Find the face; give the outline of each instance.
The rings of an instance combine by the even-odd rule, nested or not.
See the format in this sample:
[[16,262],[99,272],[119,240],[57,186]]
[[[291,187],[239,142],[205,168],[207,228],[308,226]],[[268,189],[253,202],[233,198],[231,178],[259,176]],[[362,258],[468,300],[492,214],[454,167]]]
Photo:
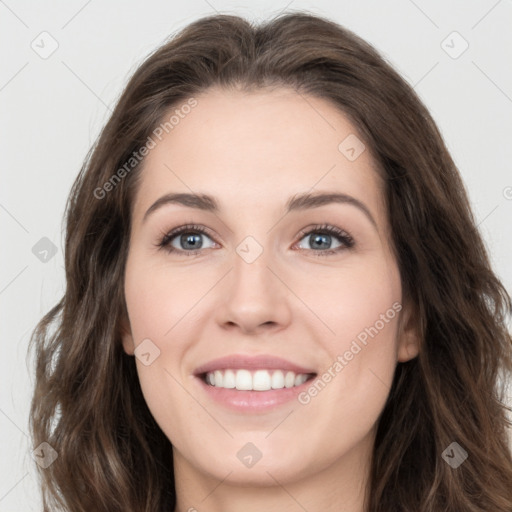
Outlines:
[[[125,294],[129,318],[123,336],[124,351],[135,356],[142,392],[155,419],[173,445],[175,470],[198,474],[250,484],[268,482],[268,472],[284,484],[369,456],[378,419],[388,396],[396,364],[417,355],[417,344],[402,300],[399,270],[391,249],[391,235],[384,200],[384,189],[368,147],[364,149],[352,123],[330,103],[285,89],[244,93],[213,89],[195,97],[198,104],[156,144],[145,159],[142,180],[133,205],[131,238],[125,277]],[[203,197],[203,202],[183,195],[158,201],[168,194],[195,194]]]

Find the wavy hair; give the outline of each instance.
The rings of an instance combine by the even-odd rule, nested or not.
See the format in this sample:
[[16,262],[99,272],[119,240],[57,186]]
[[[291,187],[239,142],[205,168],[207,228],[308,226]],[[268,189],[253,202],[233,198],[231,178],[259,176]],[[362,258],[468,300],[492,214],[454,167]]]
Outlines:
[[[30,411],[30,427],[34,446],[47,441],[59,455],[47,469],[39,469],[44,511],[97,512],[153,512],[172,509],[176,504],[172,458],[172,446],[151,415],[142,394],[133,357],[124,354],[121,342],[122,320],[127,318],[123,287],[133,201],[145,159],[127,165],[172,108],[215,86],[249,91],[282,86],[329,101],[349,118],[372,153],[385,182],[385,201],[392,231],[392,245],[399,267],[404,298],[412,307],[422,340],[418,357],[397,365],[391,390],[380,419],[371,462],[368,501],[364,504],[368,512],[511,512],[512,457],[508,437],[510,408],[505,405],[506,383],[512,373],[512,340],[506,324],[512,308],[510,295],[493,272],[460,176],[435,123],[413,89],[371,45],[333,21],[304,12],[284,13],[257,26],[235,15],[212,15],[189,24],[144,60],[131,77],[112,114],[89,153],[73,185],[66,206],[65,270],[66,288],[62,299],[42,318],[32,333],[29,351],[33,351],[36,380]],[[456,470],[443,460],[442,453],[454,440],[468,452],[468,458]]]

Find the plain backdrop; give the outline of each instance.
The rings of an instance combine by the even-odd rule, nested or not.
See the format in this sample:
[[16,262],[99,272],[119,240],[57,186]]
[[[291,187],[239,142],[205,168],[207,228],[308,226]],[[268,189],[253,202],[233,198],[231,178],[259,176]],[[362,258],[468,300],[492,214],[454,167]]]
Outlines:
[[[0,220],[2,239],[0,274],[1,347],[0,428],[0,512],[41,510],[28,433],[28,413],[34,375],[26,360],[27,341],[37,321],[59,300],[64,290],[62,217],[69,190],[81,164],[127,80],[146,55],[181,28],[200,17],[218,12],[239,14],[256,21],[287,11],[304,10],[329,17],[357,33],[376,47],[414,87],[436,120],[467,186],[478,224],[491,254],[493,265],[508,290],[512,293],[512,243],[510,224],[512,217],[512,69],[512,2],[508,0],[453,1],[397,0],[323,1],[279,0],[256,1],[194,0],[183,2],[157,0],[142,2],[85,0],[34,2],[19,0],[0,0],[0,98],[1,114],[0,153],[1,159]],[[40,249],[54,245],[54,251],[41,258]]]

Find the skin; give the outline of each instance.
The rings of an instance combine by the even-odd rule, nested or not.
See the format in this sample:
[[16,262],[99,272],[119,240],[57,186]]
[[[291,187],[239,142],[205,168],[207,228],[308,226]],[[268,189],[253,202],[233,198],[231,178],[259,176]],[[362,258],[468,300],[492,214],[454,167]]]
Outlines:
[[[124,352],[134,355],[134,348],[148,337],[161,353],[148,367],[135,358],[141,387],[154,418],[173,445],[175,477],[178,501],[175,511],[290,511],[309,510],[361,512],[378,418],[383,409],[397,363],[418,355],[418,340],[408,305],[402,303],[400,274],[390,246],[390,231],[381,181],[368,148],[353,162],[337,149],[346,136],[358,133],[347,117],[326,101],[283,89],[245,93],[212,88],[196,98],[199,104],[150,151],[145,161],[141,184],[133,205],[131,238],[125,277],[125,294],[129,318],[122,333]],[[210,400],[192,374],[199,364],[230,354],[272,354],[313,369],[320,375],[329,369],[365,328],[371,326],[397,302],[403,309],[379,331],[309,403],[290,402],[266,413],[242,415]],[[376,225],[355,205],[334,203],[284,214],[285,203],[292,195],[313,191],[346,193],[367,205]],[[356,244],[324,257],[302,229],[326,223],[349,232]],[[204,245],[197,255],[188,256],[178,234],[172,244],[182,253],[169,253],[156,246],[165,233],[188,222],[207,227],[212,235],[199,235]],[[169,203],[142,220],[149,207],[167,192],[190,192],[212,194],[221,206],[218,214]],[[250,234],[264,250],[253,263],[247,263],[235,249]],[[249,469],[235,455],[249,441],[261,451],[263,457]],[[333,235],[329,248],[344,247]]]

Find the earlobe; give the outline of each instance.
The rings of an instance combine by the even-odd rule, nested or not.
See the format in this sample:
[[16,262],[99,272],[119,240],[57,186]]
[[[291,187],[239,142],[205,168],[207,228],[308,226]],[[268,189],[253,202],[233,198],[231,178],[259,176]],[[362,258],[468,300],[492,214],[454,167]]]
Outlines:
[[134,346],[133,339],[131,335],[132,334],[123,334],[122,338],[122,342],[125,353],[129,355],[134,355]]
[[130,355],[134,355],[134,342],[130,327],[128,321],[124,318],[121,324],[121,339],[124,350],[126,354]]
[[420,345],[420,337],[418,323],[417,319],[410,308],[406,308],[402,314],[404,315],[401,319],[398,335],[398,355],[397,360],[400,362],[406,362],[418,356]]
[[406,362],[416,357],[419,352],[419,348],[417,342],[410,342],[402,345],[399,350],[398,357],[398,362]]

